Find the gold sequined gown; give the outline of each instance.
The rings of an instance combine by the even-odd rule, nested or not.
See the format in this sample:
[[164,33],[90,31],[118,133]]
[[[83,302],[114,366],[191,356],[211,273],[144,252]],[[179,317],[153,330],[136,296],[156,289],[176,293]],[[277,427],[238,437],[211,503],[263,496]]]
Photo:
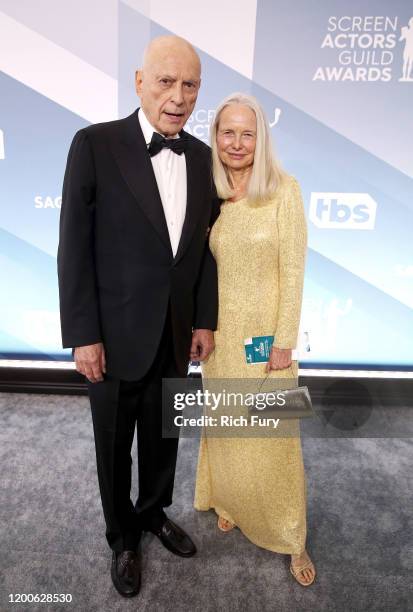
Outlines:
[[[204,385],[208,386],[208,379],[231,378],[257,378],[265,376],[265,364],[249,365],[245,362],[244,339],[255,336],[276,334],[275,345],[280,348],[292,348],[296,346],[301,307],[307,233],[300,188],[294,177],[286,176],[275,197],[265,205],[253,206],[246,199],[222,204],[221,213],[211,231],[210,246],[217,263],[219,294],[219,312],[214,351],[203,366]],[[234,523],[248,539],[260,547],[283,554],[299,554],[305,549],[306,531],[306,487],[298,420],[289,423],[297,428],[294,437],[261,437],[223,438],[210,436],[203,432],[200,444],[194,505],[197,510],[215,509],[216,514]],[[297,377],[297,361],[289,368],[271,373],[270,377],[287,378]]]

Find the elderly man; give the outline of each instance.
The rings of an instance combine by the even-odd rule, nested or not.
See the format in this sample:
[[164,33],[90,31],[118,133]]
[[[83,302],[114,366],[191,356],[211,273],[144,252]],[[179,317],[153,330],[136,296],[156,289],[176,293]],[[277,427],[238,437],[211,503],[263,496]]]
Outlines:
[[[77,370],[85,375],[88,386],[94,430],[99,484],[106,526],[106,538],[112,550],[112,580],[119,593],[127,597],[135,596],[140,590],[140,562],[137,552],[142,531],[151,531],[171,553],[185,557],[195,554],[196,548],[189,536],[165,515],[164,508],[171,505],[178,443],[178,437],[162,437],[162,378],[186,376],[190,353],[203,361],[213,349],[213,338],[217,317],[217,288],[215,263],[207,247],[207,233],[218,214],[218,201],[214,194],[211,176],[209,147],[182,130],[195,105],[200,85],[200,60],[192,46],[181,38],[169,36],[154,39],[145,52],[143,68],[136,73],[136,88],[142,106],[126,119],[90,126],[76,133],[70,149],[65,176],[61,213],[58,264],[63,347],[73,347]],[[135,504],[131,499],[131,447],[136,426],[138,445],[139,495]]]

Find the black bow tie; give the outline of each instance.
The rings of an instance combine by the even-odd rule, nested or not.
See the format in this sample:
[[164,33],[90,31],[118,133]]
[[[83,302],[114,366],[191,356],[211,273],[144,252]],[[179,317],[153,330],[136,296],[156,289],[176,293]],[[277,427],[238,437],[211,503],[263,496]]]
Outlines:
[[167,139],[158,133],[154,132],[150,143],[148,149],[149,153],[151,157],[157,154],[164,148],[168,148],[172,150],[175,154],[181,155],[185,151],[186,147],[186,140],[183,138],[171,138]]

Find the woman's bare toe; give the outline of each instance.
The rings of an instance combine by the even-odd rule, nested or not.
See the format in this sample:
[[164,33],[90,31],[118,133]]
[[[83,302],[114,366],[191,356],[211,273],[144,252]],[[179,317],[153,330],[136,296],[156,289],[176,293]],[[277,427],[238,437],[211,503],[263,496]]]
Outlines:
[[220,516],[218,519],[218,528],[222,531],[227,532],[233,529],[235,526],[233,523]]
[[302,554],[298,555],[292,555],[291,558],[290,571],[299,584],[303,586],[308,586],[313,583],[316,575],[314,564],[313,564],[306,551],[305,550]]

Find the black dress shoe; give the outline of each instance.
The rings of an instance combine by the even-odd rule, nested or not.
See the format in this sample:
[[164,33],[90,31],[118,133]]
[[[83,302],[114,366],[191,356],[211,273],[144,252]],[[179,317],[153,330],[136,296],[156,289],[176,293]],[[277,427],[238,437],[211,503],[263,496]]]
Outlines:
[[156,529],[150,528],[149,530],[157,536],[165,547],[171,552],[182,557],[192,557],[196,552],[196,548],[190,537],[177,525],[169,519],[166,519],[162,526],[162,527]]
[[141,584],[141,571],[139,559],[137,553],[133,551],[125,551],[118,553],[113,551],[111,570],[111,575],[114,586],[121,595],[125,597],[134,597],[139,593]]

